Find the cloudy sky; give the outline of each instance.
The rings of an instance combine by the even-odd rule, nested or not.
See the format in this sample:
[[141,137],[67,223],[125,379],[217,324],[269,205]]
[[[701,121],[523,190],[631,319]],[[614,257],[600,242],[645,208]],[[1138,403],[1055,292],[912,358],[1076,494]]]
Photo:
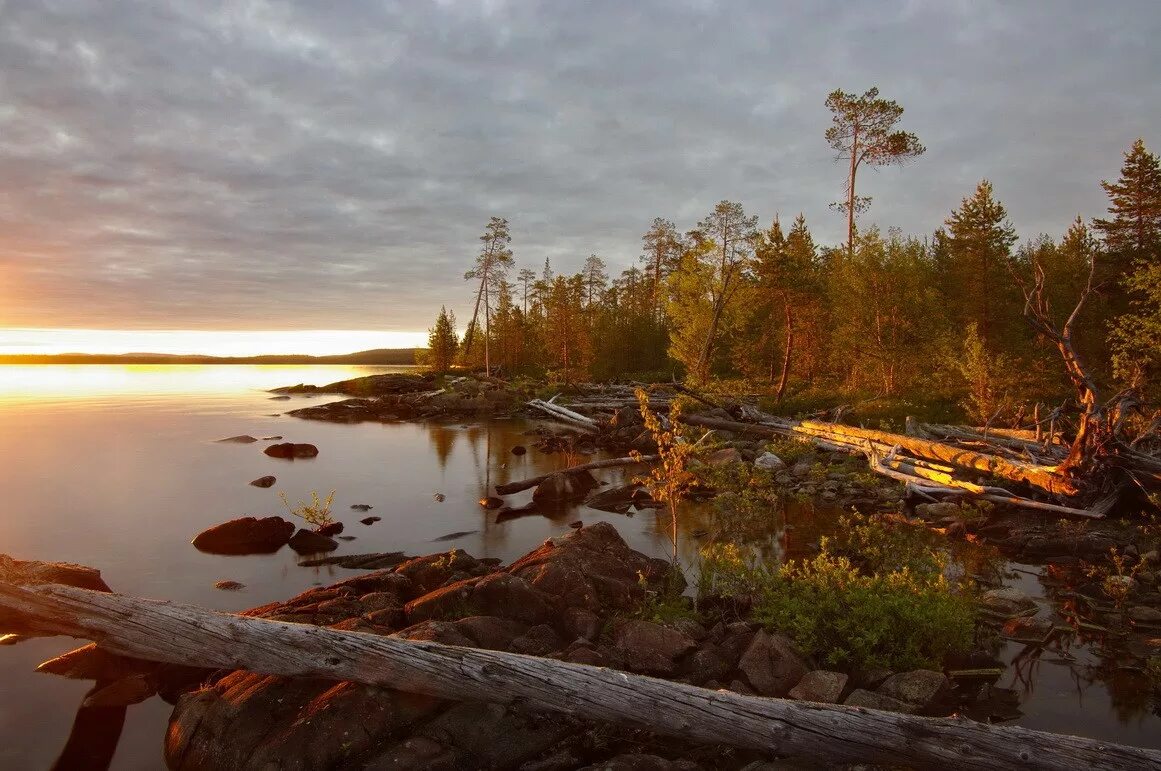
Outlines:
[[989,2],[982,0],[769,3],[660,0],[656,2],[457,2],[129,0],[0,0],[0,326],[210,330],[422,330],[445,303],[467,315],[471,291],[462,279],[489,216],[508,217],[518,264],[576,269],[589,253],[600,253],[617,272],[637,258],[640,235],[656,215],[688,228],[723,198],[740,201],[762,220],[804,212],[820,243],[841,241],[844,220],[827,206],[842,193],[842,172],[822,136],[830,120],[823,100],[833,88],[860,92],[873,85],[906,108],[902,126],[917,133],[929,151],[910,166],[863,174],[859,191],[876,199],[866,219],[922,235],[934,229],[982,177],[990,178],[1022,237],[1061,233],[1074,215],[1099,216],[1106,205],[1098,180],[1116,176],[1124,148],[1137,136],[1161,150],[1161,2]]

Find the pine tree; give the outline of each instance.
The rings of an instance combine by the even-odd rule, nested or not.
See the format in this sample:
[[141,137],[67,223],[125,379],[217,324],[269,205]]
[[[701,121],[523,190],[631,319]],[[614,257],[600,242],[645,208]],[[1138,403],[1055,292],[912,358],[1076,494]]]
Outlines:
[[441,310],[434,326],[429,329],[428,346],[428,353],[431,365],[434,370],[441,372],[449,370],[454,361],[458,345],[454,313],[447,311],[446,306],[441,306]]
[[1002,351],[1011,347],[1016,339],[1027,340],[1027,329],[1021,317],[1022,300],[1010,273],[1011,248],[1016,240],[1016,233],[1008,220],[1006,209],[994,197],[991,182],[982,180],[971,197],[963,199],[961,206],[946,219],[947,236],[943,246],[948,273],[945,288],[949,302],[957,311],[957,320],[962,328],[973,322],[977,324],[978,332],[990,350]]
[[654,219],[650,228],[642,237],[643,253],[639,259],[645,264],[649,279],[649,290],[655,314],[659,319],[664,307],[664,293],[665,281],[670,273],[678,266],[681,258],[682,246],[681,237],[673,222],[659,217]]
[[709,376],[719,332],[728,306],[743,282],[756,238],[757,216],[747,216],[741,204],[723,200],[716,205],[714,211],[697,224],[700,238],[708,248],[705,257],[711,270],[709,288],[710,317],[696,363],[691,373],[695,379],[704,380]]
[[870,204],[870,197],[859,198],[855,192],[856,175],[862,163],[874,167],[895,163],[899,164],[924,153],[925,149],[915,134],[894,129],[904,111],[896,101],[879,98],[878,87],[873,87],[860,96],[835,90],[828,97],[825,104],[832,112],[832,126],[826,131],[825,138],[838,155],[838,159],[847,161],[846,200],[837,207],[847,215],[847,241],[848,253],[854,253],[855,215]]
[[1123,287],[1127,278],[1142,262],[1156,261],[1161,250],[1161,166],[1156,155],[1147,151],[1142,139],[1137,139],[1125,154],[1120,177],[1116,183],[1102,181],[1101,185],[1110,198],[1109,219],[1095,219],[1094,226],[1102,235],[1112,273],[1109,277]]
[[486,374],[490,374],[491,365],[490,354],[490,328],[492,301],[495,292],[505,277],[507,269],[513,265],[513,256],[509,246],[511,240],[507,219],[492,217],[480,238],[482,246],[474,267],[465,274],[465,280],[480,279],[472,319],[468,326],[463,346],[465,357],[469,355],[478,334],[478,318],[481,302],[483,301],[485,317],[485,328],[483,336],[485,351],[484,362]]

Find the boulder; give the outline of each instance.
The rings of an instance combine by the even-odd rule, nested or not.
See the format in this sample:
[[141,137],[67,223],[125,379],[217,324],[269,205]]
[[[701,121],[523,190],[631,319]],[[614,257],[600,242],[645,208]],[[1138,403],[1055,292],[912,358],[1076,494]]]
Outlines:
[[491,650],[508,650],[514,640],[528,630],[521,624],[512,620],[491,616],[469,616],[455,622],[456,627],[474,642],[476,647]]
[[1145,606],[1136,606],[1129,609],[1128,614],[1130,619],[1137,623],[1148,624],[1161,624],[1161,610]]
[[563,503],[583,500],[589,491],[599,486],[599,482],[587,470],[577,472],[559,472],[550,475],[534,489],[532,498],[534,503],[540,504],[549,503]]
[[941,672],[926,670],[914,670],[893,675],[885,680],[876,691],[877,694],[915,705],[917,709],[924,709],[946,694],[950,687],[949,679]]
[[981,597],[982,608],[985,612],[998,617],[1005,618],[1029,613],[1035,610],[1037,606],[1034,600],[1026,594],[1014,588],[1006,587],[987,591]]
[[264,450],[264,454],[271,457],[286,459],[307,458],[318,456],[318,449],[314,444],[296,443],[280,443],[267,446]]
[[696,643],[685,635],[662,625],[642,620],[631,620],[621,624],[614,630],[614,647],[623,655],[626,667],[633,671],[645,673],[667,675],[676,671],[678,659],[696,647]]
[[798,700],[825,703],[837,703],[848,681],[848,674],[823,670],[814,670],[804,675],[797,685],[788,692],[789,697]]
[[458,572],[476,573],[484,567],[480,562],[461,549],[454,549],[448,552],[423,556],[411,559],[399,565],[395,570],[397,574],[407,576],[412,582],[417,593],[421,595],[447,584],[453,575]]
[[717,466],[740,462],[743,460],[742,454],[735,448],[729,447],[716,450],[704,458],[704,464],[711,466]]
[[231,580],[220,580],[214,583],[214,588],[225,591],[238,591],[246,587],[245,585],[237,581]]
[[275,552],[288,542],[295,530],[294,524],[276,516],[262,518],[244,517],[216,525],[201,532],[193,539],[192,544],[200,551],[213,554],[228,554],[232,555],[270,553]]
[[584,500],[584,505],[594,509],[616,513],[625,513],[634,504],[637,492],[643,488],[640,484],[631,483],[628,484],[595,491]]
[[763,696],[784,697],[810,670],[788,639],[778,634],[769,634],[763,630],[759,630],[739,660],[737,668],[747,679],[756,692]]
[[650,558],[629,548],[611,524],[600,522],[546,541],[542,546],[513,563],[506,572],[524,579],[534,588],[551,597],[562,606],[584,608],[599,614],[611,611],[626,611],[635,609],[643,599],[646,586],[653,590],[662,590],[673,581],[670,563],[664,559]]
[[274,485],[277,481],[275,476],[271,475],[266,475],[253,480],[249,484],[256,487],[263,488],[268,488]]
[[707,642],[688,656],[685,662],[684,670],[690,679],[695,683],[703,683],[724,678],[733,668],[733,662],[716,644]]
[[327,536],[300,528],[287,542],[291,549],[300,554],[312,554],[333,551],[338,547],[337,541]]
[[786,468],[786,464],[780,457],[773,453],[769,452],[764,452],[755,459],[754,464],[755,467],[765,469],[774,472],[782,471]]
[[886,695],[862,689],[854,689],[843,703],[848,706],[859,707],[910,714],[914,714],[917,710],[915,705],[891,697]]
[[382,519],[378,516],[369,516],[361,519],[360,520],[361,523],[368,526]]
[[315,531],[317,533],[324,536],[333,536],[342,533],[344,529],[344,524],[341,522],[333,521],[326,524],[318,526]]

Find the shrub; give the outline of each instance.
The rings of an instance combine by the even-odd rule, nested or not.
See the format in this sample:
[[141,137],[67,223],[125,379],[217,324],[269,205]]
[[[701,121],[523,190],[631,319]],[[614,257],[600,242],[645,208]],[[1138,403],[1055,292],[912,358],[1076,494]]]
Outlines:
[[310,503],[299,500],[296,507],[291,505],[285,493],[279,493],[279,497],[291,515],[303,519],[317,529],[333,523],[330,513],[335,491],[331,491],[325,500],[321,499],[317,491],[312,490],[310,494],[311,498]]
[[975,622],[975,599],[947,580],[948,561],[944,554],[928,546],[920,529],[854,515],[839,522],[840,539],[822,539],[820,554],[811,559],[790,562],[777,568],[764,564],[734,544],[712,544],[702,549],[698,583],[699,596],[749,597],[755,621],[789,636],[801,650],[824,665],[852,669],[878,667],[901,669],[939,666],[947,656],[967,652],[973,641]]

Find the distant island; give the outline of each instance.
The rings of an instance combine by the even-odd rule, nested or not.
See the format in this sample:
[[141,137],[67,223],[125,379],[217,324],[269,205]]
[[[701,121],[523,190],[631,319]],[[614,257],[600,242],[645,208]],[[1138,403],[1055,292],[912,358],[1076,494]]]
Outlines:
[[424,349],[403,348],[399,349],[374,349],[347,354],[323,356],[297,355],[269,355],[238,357],[151,353],[101,354],[70,353],[60,354],[0,354],[0,364],[214,364],[305,364],[382,365],[415,365],[417,352]]

